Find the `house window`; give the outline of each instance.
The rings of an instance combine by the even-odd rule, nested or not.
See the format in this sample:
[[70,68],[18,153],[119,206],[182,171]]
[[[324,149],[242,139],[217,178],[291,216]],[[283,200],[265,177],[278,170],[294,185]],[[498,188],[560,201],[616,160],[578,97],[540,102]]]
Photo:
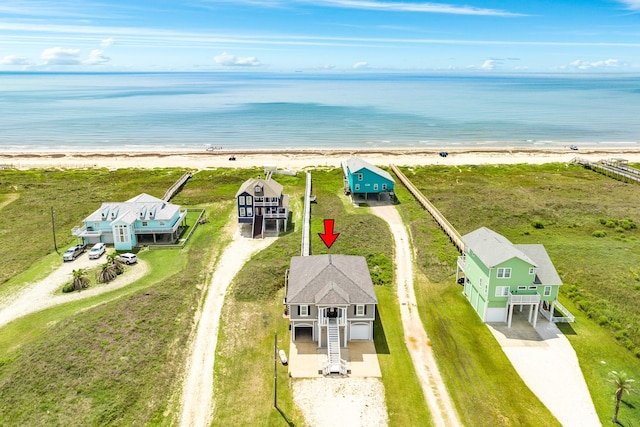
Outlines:
[[529,286],[528,289],[531,290],[537,290],[537,286]]
[[246,216],[253,216],[253,214],[252,207],[247,207],[246,210]]
[[239,216],[244,217],[246,216],[245,209],[244,207],[243,207],[239,209]]
[[535,268],[531,267],[530,269],[529,267],[529,275],[534,275],[535,273]]
[[525,286],[518,286],[518,288],[516,289],[521,290],[525,290],[528,288]]
[[299,316],[304,317],[308,317],[310,314],[309,305],[300,305],[299,307],[298,305]]
[[387,184],[382,184],[382,189],[383,191],[387,189]]
[[164,221],[160,221],[159,224],[160,226],[164,226],[165,224],[165,222]]
[[363,174],[359,173],[358,175],[357,173],[358,181],[363,181]]
[[238,203],[239,205],[243,205],[247,204],[245,202],[245,196],[239,196],[238,199]]
[[496,287],[495,296],[498,297],[504,297],[508,296],[510,288],[509,286],[498,286]]
[[360,190],[360,185],[359,184],[355,184],[355,190]]
[[144,227],[148,226],[148,222],[146,221],[142,221],[142,226]]
[[366,306],[363,304],[357,304],[355,307],[355,315],[358,316],[362,316],[366,315]]
[[115,236],[115,241],[119,243],[122,243],[130,241],[129,240],[128,230],[128,226],[124,225],[116,225],[115,228],[116,233]]
[[549,297],[547,296],[551,296],[552,287],[550,286],[544,286],[544,290],[543,295]]
[[246,196],[246,203],[244,204],[248,205],[252,205],[253,204],[253,200],[252,196]]
[[378,190],[378,184],[374,184],[373,187],[374,190]]
[[497,278],[510,278],[511,276],[511,268],[498,268],[497,271]]

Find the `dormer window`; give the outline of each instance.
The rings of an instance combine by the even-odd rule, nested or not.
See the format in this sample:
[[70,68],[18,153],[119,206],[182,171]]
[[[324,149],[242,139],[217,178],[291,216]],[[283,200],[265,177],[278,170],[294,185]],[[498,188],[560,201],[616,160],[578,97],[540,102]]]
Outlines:
[[258,194],[262,193],[263,189],[263,187],[259,185],[257,185],[254,187],[254,191],[257,195]]

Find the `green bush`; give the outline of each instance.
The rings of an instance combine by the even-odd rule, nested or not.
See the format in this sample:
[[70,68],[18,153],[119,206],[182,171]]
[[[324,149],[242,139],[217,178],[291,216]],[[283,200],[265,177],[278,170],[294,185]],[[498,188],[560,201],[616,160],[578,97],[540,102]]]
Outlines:
[[602,325],[600,326],[605,326],[609,323],[609,319],[607,316],[603,315],[601,315],[598,319],[598,324]]
[[71,283],[67,283],[69,284],[64,285],[62,289],[62,292],[65,293],[69,293],[75,291],[75,288],[73,284]]
[[544,227],[544,225],[542,221],[537,219],[531,222],[532,227],[538,229],[543,229]]
[[603,230],[595,230],[592,234],[593,237],[600,238],[606,237],[607,233]]

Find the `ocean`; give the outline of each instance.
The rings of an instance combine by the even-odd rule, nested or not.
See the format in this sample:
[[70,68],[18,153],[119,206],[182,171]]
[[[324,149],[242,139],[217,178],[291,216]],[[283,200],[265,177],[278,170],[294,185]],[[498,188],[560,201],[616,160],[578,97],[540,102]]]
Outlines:
[[558,147],[576,144],[580,146],[640,147],[640,77],[625,75],[485,75],[290,73],[4,73],[0,73],[0,146],[3,151],[76,150],[203,150],[208,146],[226,149],[383,148],[512,147]]

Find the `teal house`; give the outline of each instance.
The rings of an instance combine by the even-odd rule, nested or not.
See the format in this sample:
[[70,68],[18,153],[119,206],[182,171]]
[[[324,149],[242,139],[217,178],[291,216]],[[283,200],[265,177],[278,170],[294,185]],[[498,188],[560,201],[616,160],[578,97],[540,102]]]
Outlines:
[[528,320],[535,328],[539,312],[551,322],[573,322],[573,316],[557,301],[561,280],[543,245],[539,244],[513,244],[503,236],[485,227],[483,227],[461,237],[464,243],[464,254],[457,259],[457,279],[464,287],[464,294],[480,317],[485,322],[505,322],[511,327],[514,308],[521,311],[526,307],[529,311]]
[[116,250],[130,250],[137,246],[145,244],[172,244],[176,242],[182,230],[187,212],[178,206],[152,196],[144,193],[124,202],[108,202],[102,203],[101,207],[84,219],[83,226],[72,228],[72,234],[82,239],[84,243],[89,245],[99,243],[113,244]]
[[395,182],[391,175],[382,169],[357,158],[352,158],[342,163],[344,178],[344,186],[345,194],[363,195],[366,200],[369,194],[376,194],[378,198],[384,193],[393,194]]

